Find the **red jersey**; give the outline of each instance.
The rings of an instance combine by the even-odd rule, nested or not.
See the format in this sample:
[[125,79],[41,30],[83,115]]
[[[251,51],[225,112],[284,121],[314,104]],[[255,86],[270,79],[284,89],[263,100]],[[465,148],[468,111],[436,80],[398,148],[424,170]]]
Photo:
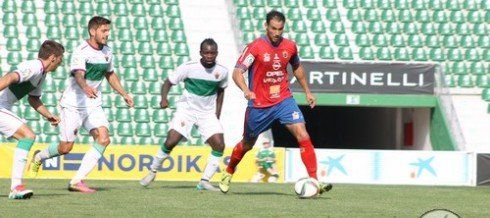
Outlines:
[[278,45],[274,46],[266,36],[261,36],[248,45],[244,50],[242,54],[239,58],[235,67],[247,71],[248,69],[249,83],[249,89],[256,94],[256,99],[248,101],[250,107],[260,108],[269,107],[279,103],[292,95],[289,86],[289,82],[287,70],[287,64],[290,63],[293,67],[297,67],[300,63],[296,44],[292,41],[284,38],[282,38]]

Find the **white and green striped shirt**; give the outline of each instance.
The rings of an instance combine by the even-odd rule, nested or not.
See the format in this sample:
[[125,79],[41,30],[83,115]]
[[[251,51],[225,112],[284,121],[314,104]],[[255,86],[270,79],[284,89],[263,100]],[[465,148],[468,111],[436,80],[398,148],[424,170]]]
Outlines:
[[18,83],[9,85],[8,87],[3,90],[0,90],[0,108],[11,110],[12,105],[22,98],[28,94],[34,96],[41,96],[42,84],[44,82],[46,75],[43,71],[44,71],[44,67],[41,61],[39,60],[32,60],[21,62],[13,72],[17,73],[19,75],[19,79]]
[[168,79],[174,85],[184,81],[185,88],[181,97],[177,103],[178,107],[185,107],[199,112],[208,113],[215,113],[217,93],[218,88],[227,88],[227,83],[228,71],[224,66],[217,64],[213,67],[208,69],[203,66],[199,61],[190,61],[179,66],[174,72],[169,74]]
[[102,104],[100,86],[106,74],[114,70],[113,63],[113,55],[111,49],[107,46],[105,46],[101,49],[94,48],[86,41],[85,41],[73,51],[70,68],[70,72],[74,72],[80,70],[85,71],[85,77],[87,84],[98,91],[97,98],[93,99],[87,97],[85,93],[77,83],[73,75],[71,75],[67,80],[66,89],[63,94],[61,101],[61,106],[66,107],[74,107],[81,108],[99,106]]

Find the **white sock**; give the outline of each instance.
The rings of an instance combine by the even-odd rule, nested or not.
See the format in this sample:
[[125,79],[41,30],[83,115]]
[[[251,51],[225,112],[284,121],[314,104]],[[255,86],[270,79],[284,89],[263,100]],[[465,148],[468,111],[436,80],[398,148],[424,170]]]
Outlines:
[[216,172],[219,166],[219,163],[221,159],[222,153],[221,156],[216,156],[212,153],[208,158],[207,164],[204,170],[201,180],[204,180],[209,181],[213,176]]
[[71,181],[70,184],[76,184],[83,180],[93,169],[97,164],[99,159],[103,156],[102,155],[95,147],[91,147],[90,149],[85,155],[82,160],[80,167],[77,172],[76,174]]
[[43,161],[50,158],[60,156],[60,155],[58,151],[58,143],[56,142],[52,143],[46,149],[42,150],[37,154],[36,153],[35,160],[38,161]]
[[17,186],[22,184],[22,182],[23,174],[26,163],[27,158],[29,151],[20,148],[16,148],[14,152],[13,163],[11,175],[11,190],[12,190]]
[[158,149],[157,153],[153,158],[152,165],[151,163],[150,169],[151,171],[156,172],[161,165],[162,165],[163,161],[167,159],[169,156],[170,155],[164,152],[160,149]]
[[42,150],[38,153],[36,154],[35,159],[37,161],[43,161],[50,158],[49,151],[49,149],[46,149]]

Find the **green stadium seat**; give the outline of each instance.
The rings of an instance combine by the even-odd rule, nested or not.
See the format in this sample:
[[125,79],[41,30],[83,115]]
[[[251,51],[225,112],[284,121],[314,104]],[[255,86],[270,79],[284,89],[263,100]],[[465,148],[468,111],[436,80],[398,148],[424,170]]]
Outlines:
[[59,26],[60,22],[58,18],[57,14],[47,14],[45,18],[44,22],[47,27],[58,26]]
[[44,4],[44,13],[49,14],[58,14],[59,12],[58,6],[56,1],[46,1]]
[[395,0],[394,3],[394,7],[399,10],[410,9],[410,1],[408,0]]
[[153,95],[151,98],[150,104],[151,108],[156,109],[160,109],[160,98],[159,94],[157,95]]
[[454,62],[452,65],[451,73],[454,74],[463,75],[468,74],[468,68],[465,62]]
[[490,49],[483,49],[483,54],[482,56],[484,61],[490,62]]
[[97,6],[96,11],[98,16],[106,17],[110,17],[112,13],[111,6],[110,4],[106,2],[101,2],[103,3],[98,3]]
[[174,66],[174,62],[171,56],[161,56],[159,61],[159,65],[160,69],[172,69],[176,66]]
[[348,9],[354,9],[358,8],[359,5],[358,5],[356,0],[343,0],[343,6]]
[[[300,20],[301,21],[292,21],[292,30],[297,33],[306,33],[307,31],[307,27],[305,23],[306,22],[304,22]],[[312,27],[313,29],[313,23],[318,23],[316,22],[312,22],[311,28]]]
[[168,98],[169,104],[169,108],[172,109],[176,109],[176,105],[177,97],[175,96],[169,96]]
[[427,4],[426,6],[427,1],[423,0],[415,0],[411,2],[411,8],[417,10],[417,11],[426,10],[427,8]]
[[186,42],[186,38],[185,34],[183,30],[175,30],[177,31],[173,31],[171,35],[171,40],[175,43],[180,43],[180,42],[184,43]]
[[444,75],[444,82],[447,87],[456,87],[456,85],[453,75]]
[[422,23],[426,23],[431,22],[431,18],[430,14],[428,10],[419,10],[415,12],[415,20],[418,22]]
[[148,101],[146,97],[147,96],[141,95],[136,95],[134,98],[134,107],[138,109],[147,109],[148,107]]
[[188,56],[189,54],[188,47],[187,49],[187,44],[185,43],[177,43],[174,45],[174,49],[173,49],[175,53],[175,55],[180,56]]
[[302,20],[302,14],[299,8],[292,8],[287,11],[287,18],[290,20],[295,21]]
[[482,93],[482,99],[488,102],[489,100],[490,102],[490,88],[485,88]]
[[2,22],[5,26],[16,26],[17,24],[17,16],[13,13],[6,13],[3,15]]
[[115,25],[118,30],[119,28],[119,32],[124,29],[131,28],[131,23],[128,17],[117,17],[115,21]]
[[326,14],[325,12],[326,19],[332,22],[337,22],[341,21],[340,14],[338,11],[339,10],[333,9],[327,9]]
[[137,30],[144,30],[148,29],[148,23],[146,17],[135,17],[133,21],[134,27]]
[[435,10],[443,10],[445,9],[443,0],[432,0],[427,2],[429,2],[429,8]]
[[380,47],[384,47],[388,46],[388,43],[386,38],[385,35],[381,34],[376,34],[378,35],[374,35],[372,39],[374,45]]
[[71,40],[78,40],[80,36],[79,31],[78,33],[78,28],[74,27],[67,27],[65,30],[65,34],[64,34],[66,39]]
[[433,35],[437,34],[436,30],[436,26],[432,23],[422,23],[421,28],[421,32],[426,35]]
[[458,11],[462,9],[461,5],[460,5],[459,1],[447,1],[446,4],[446,9],[448,9],[454,11]]
[[462,61],[463,59],[463,55],[461,50],[459,49],[449,49],[447,52],[447,56],[449,60],[454,61]]
[[458,24],[456,25],[456,29],[455,31],[460,35],[470,35],[471,33],[471,26],[470,28],[469,24],[465,23],[460,23],[462,24]]
[[22,62],[23,59],[20,53],[21,52],[9,52],[7,56],[7,63],[11,66],[16,66],[21,62]]
[[338,49],[337,53],[339,58],[343,60],[352,60],[353,58],[353,53],[350,47],[338,47]]
[[315,0],[302,0],[303,6],[306,8],[312,9],[313,8],[318,8],[317,3],[317,1]]
[[342,34],[337,34],[339,35],[335,35],[334,39],[334,43],[338,46],[349,46],[349,40],[347,36],[348,35]]
[[462,11],[452,11],[450,14],[450,21],[454,23],[464,23],[465,21],[465,16]]
[[[42,89],[43,93],[56,93],[57,87],[57,85],[54,79],[45,79],[44,83],[43,81]],[[44,98],[44,95],[43,96]]]
[[124,71],[124,77],[123,77],[125,81],[137,81],[139,80],[139,76],[138,71],[134,68],[125,68]]
[[374,52],[371,47],[361,47],[359,50],[359,55],[360,59],[365,60],[374,60],[375,58]]
[[27,13],[23,15],[23,17],[22,22],[24,26],[37,26],[38,24],[37,18],[36,18],[35,14]]
[[110,86],[107,82],[103,82],[101,85],[101,92],[104,94],[108,94],[112,93],[112,90]]
[[146,10],[144,4],[133,4],[131,10],[131,14],[135,17],[145,17],[146,15]]
[[43,140],[39,141],[43,143],[47,143],[50,144],[48,143],[59,142],[60,140],[60,136],[58,135],[47,135],[43,138],[42,136],[41,139]]
[[60,134],[59,129],[60,128],[54,127],[48,122],[45,122],[43,126],[43,133],[47,135],[58,135]]
[[[79,27],[80,25],[81,29],[85,29],[84,30],[87,28],[88,23],[91,18],[91,15],[86,15],[88,16],[83,16],[79,18]],[[85,34],[86,32],[86,37],[83,38],[87,38],[89,37],[88,32],[89,31],[83,31]]]
[[[237,7],[236,13],[235,14],[239,20],[247,19],[251,19],[252,18],[251,13],[249,8],[245,7]],[[290,19],[288,15],[289,20]]]
[[261,8],[265,7],[265,0],[253,0],[255,1],[250,1],[250,5],[256,8]]
[[169,94],[172,95],[181,95],[183,91],[183,89],[181,85],[174,85],[176,86],[172,86],[172,88],[170,90]]
[[122,122],[130,122],[132,121],[132,117],[130,112],[129,109],[125,108],[118,108],[116,111],[116,121],[121,123]]
[[364,13],[364,19],[365,21],[374,22],[378,22],[379,20],[379,16],[376,10],[366,10]]
[[381,21],[388,22],[392,22],[396,20],[396,16],[394,12],[392,11],[394,10],[383,10],[381,13]]
[[143,137],[151,137],[151,128],[149,124],[150,123],[137,123],[136,126],[136,136]]
[[[487,32],[488,28],[487,28],[485,23],[480,23],[482,24],[474,24],[473,27],[473,31],[472,31],[475,35],[484,36],[488,34]],[[488,22],[490,22],[489,20]]]
[[[27,38],[30,40],[37,40],[41,38],[41,33],[40,29],[36,26],[32,26],[27,28],[25,33]],[[36,48],[38,49],[41,47]]]
[[124,123],[119,123],[117,127],[117,135],[120,136],[125,136],[130,137],[134,135],[133,127],[132,124],[127,122],[122,122]]
[[144,69],[154,68],[155,66],[155,61],[153,56],[151,55],[142,55],[140,61],[140,67]]
[[[153,95],[160,95],[160,91],[161,85],[159,82],[150,82],[149,87],[148,89],[150,94]],[[150,68],[149,70],[151,70]]]
[[138,137],[138,141],[137,139],[139,145],[154,145],[155,143],[152,137]]
[[356,36],[355,41],[356,45],[358,45],[360,47],[367,47],[371,46],[371,43],[368,35],[364,34],[360,34]]
[[136,82],[132,84],[131,89],[131,93],[136,94],[146,94],[147,92],[147,88],[145,83],[140,83]]
[[311,8],[307,10],[307,12],[306,16],[308,20],[313,21],[317,21],[321,20],[321,12],[316,8]]
[[353,21],[362,21],[362,15],[360,11],[361,10],[354,9],[351,9],[347,10],[347,16],[348,20]]
[[104,108],[108,108],[108,109],[112,108],[112,103],[113,105],[111,95],[102,95],[102,107]]
[[[13,13],[17,12],[17,6],[15,1],[11,1],[5,0],[7,1],[3,1],[2,6],[2,11],[5,13],[9,13],[9,12]],[[24,4],[21,5],[24,6]]]
[[177,59],[176,63],[177,65],[181,65],[186,62],[190,61],[190,57],[188,56],[178,56]]
[[357,34],[362,34],[366,33],[366,26],[364,22],[352,22],[352,24],[351,28],[352,32],[356,33]]
[[[164,29],[157,29],[159,30],[154,30],[153,36],[153,40],[155,43],[168,42],[169,42],[169,37],[167,33]],[[158,54],[158,49],[157,52]]]
[[138,49],[138,53],[141,55],[152,55],[153,53],[153,47],[151,43],[147,42],[143,42],[139,43]]
[[284,5],[289,8],[295,8],[299,7],[299,3],[298,0],[284,0]]
[[361,7],[364,9],[374,9],[376,8],[376,4],[375,0],[365,0],[361,1]]
[[445,36],[443,37],[443,41],[444,47],[449,48],[457,48],[459,46],[458,41],[458,40],[457,36],[453,36],[449,35],[451,36]]
[[433,18],[432,20],[437,23],[447,23],[449,19],[448,18],[447,13],[443,10],[438,10],[433,12]]
[[280,0],[267,0],[267,6],[274,8],[281,8],[282,6],[282,1]]
[[132,42],[126,41],[122,41],[118,50],[120,50],[122,55],[134,55],[135,53],[134,43]]
[[255,29],[254,25],[251,20],[247,19],[243,19],[245,20],[241,20],[239,24],[240,28],[241,31],[250,32],[254,32],[255,30]]
[[153,30],[165,30],[166,28],[166,23],[163,17],[155,17],[153,18],[152,18],[151,22],[151,26]]
[[119,144],[125,146],[136,145],[136,139],[135,141],[134,137],[130,136],[124,136],[126,137],[121,137],[118,143]]
[[302,46],[304,47],[300,47],[300,49],[299,54],[301,58],[306,59],[314,59],[315,57],[314,51],[313,51],[312,47],[308,46]]
[[387,22],[384,29],[386,30],[386,33],[393,34],[401,34],[402,32],[402,30],[400,24],[396,22]]
[[471,75],[459,75],[458,78],[458,84],[456,84],[460,87],[466,88],[470,88],[474,87],[474,82]]
[[165,110],[154,110],[153,113],[152,117],[152,121],[155,123],[168,123],[170,121],[170,117],[169,116]]
[[32,120],[28,120],[30,121],[27,121],[27,126],[37,135],[41,135],[42,131],[41,125],[39,121]]
[[132,55],[123,55],[122,60],[122,66],[126,68],[136,68],[137,66],[136,64],[136,60],[134,56]]
[[[178,5],[179,4],[179,0],[165,0],[164,2],[168,5]],[[159,0],[158,2],[160,2]]]
[[169,126],[165,123],[156,123],[153,129],[153,135],[157,137],[167,137],[168,132],[169,130]]
[[442,61],[446,60],[446,58],[444,52],[441,48],[434,48],[430,50],[430,59],[434,61]]
[[477,10],[479,9],[479,5],[477,4],[481,1],[475,0],[465,0],[467,1],[463,1],[463,5],[462,5],[464,9],[471,11]]
[[490,73],[490,71],[487,72],[487,70],[484,63],[482,62],[472,62],[470,65],[470,70],[472,74],[481,75],[485,74]]
[[476,78],[476,85],[480,88],[490,88],[490,76],[488,75],[478,75]]
[[[150,118],[148,110],[144,109],[137,109],[134,114],[134,121],[138,123],[148,123],[150,122]],[[145,97],[143,96],[135,96],[138,97]]]
[[476,48],[470,48],[465,51],[465,60],[474,61],[480,61],[481,59],[480,54]]
[[423,48],[414,48],[412,51],[412,59],[416,61],[427,61],[428,59],[426,50]]
[[157,18],[155,17],[160,17],[161,19],[161,16],[165,13],[162,7],[158,4],[153,4],[155,5],[151,5],[149,9],[149,15],[152,17]]
[[407,48],[402,47],[400,48],[395,48],[394,53],[394,59],[398,61],[409,61],[410,59],[410,54]]
[[337,1],[335,0],[323,0],[323,5],[325,8],[332,9],[336,9],[337,7]]
[[27,56],[26,60],[34,60],[38,58],[38,53],[36,52],[29,52],[28,54],[27,52]]
[[175,18],[180,18],[181,16],[179,7],[176,5],[171,5],[166,8],[166,12],[165,14],[170,17]]
[[438,48],[442,46],[439,36],[435,35],[427,35],[425,39],[425,45],[430,48]]
[[390,42],[393,47],[405,47],[405,41],[403,35],[391,35],[391,37]]
[[295,43],[296,41],[297,45],[302,46],[309,46],[310,44],[310,42],[307,34],[305,33],[298,33],[297,35],[296,33],[295,39]]
[[265,17],[267,13],[266,9],[263,7],[256,7],[255,9],[254,7],[252,14],[254,19],[257,20],[260,25],[257,27],[262,26],[263,22],[264,19],[265,21]]
[[62,38],[62,34],[60,29],[57,27],[49,27],[48,26],[46,35],[49,36],[50,39],[56,40],[60,40]]
[[377,55],[376,55],[378,60],[392,60],[392,55],[390,49],[386,47],[381,47],[377,49]]
[[[35,111],[35,110],[31,108],[28,108],[24,111],[23,118],[27,120],[32,120],[39,121],[40,119],[40,114]],[[27,102],[26,100],[25,102]]]
[[58,100],[58,99],[55,94],[51,93],[46,93],[42,95],[41,98],[44,104],[44,105],[49,106],[57,106]]
[[320,46],[328,46],[330,45],[328,36],[326,35],[328,34],[315,34],[315,36],[314,41],[315,45]]
[[115,3],[114,6],[114,11],[113,9],[114,15],[118,16],[117,17],[116,19],[122,17],[128,18],[127,17],[129,14],[127,5],[124,3]]
[[382,34],[384,32],[383,27],[381,23],[382,22],[372,22],[370,23],[368,28],[370,33],[377,34]]
[[63,16],[62,21],[63,26],[68,27],[78,27],[78,21],[75,15],[65,15],[67,16]]
[[411,35],[415,35],[419,33],[419,26],[415,23],[405,23],[403,29],[405,30],[403,30],[405,34]]
[[346,32],[345,31],[344,27],[342,23],[343,22],[331,22],[330,25],[330,31],[337,34],[342,33]]
[[[441,35],[454,35],[455,29],[454,31],[454,26],[450,23],[440,23],[438,29],[438,33]],[[461,34],[463,33],[459,33],[457,34]]]
[[[67,2],[62,2],[61,9],[61,13],[65,15],[70,14],[76,14],[77,12],[77,10],[73,1],[65,1]],[[83,11],[83,8],[81,8],[85,5],[89,5],[91,8],[91,4],[89,3],[81,3],[80,6],[79,10],[82,11]]]
[[484,22],[483,15],[478,11],[469,11],[467,15],[467,20],[471,23],[475,24],[479,23],[483,23]]
[[7,40],[6,47],[8,51],[19,51],[23,48],[22,47],[20,40],[17,38],[8,38]]
[[168,56],[172,55],[172,51],[171,47],[169,43],[161,42],[163,43],[158,43],[157,46],[157,54],[159,55]]

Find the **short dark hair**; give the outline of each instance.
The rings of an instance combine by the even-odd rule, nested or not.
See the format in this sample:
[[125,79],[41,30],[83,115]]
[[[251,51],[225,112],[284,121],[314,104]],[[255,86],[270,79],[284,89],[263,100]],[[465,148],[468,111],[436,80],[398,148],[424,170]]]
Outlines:
[[266,16],[266,23],[269,24],[272,19],[279,20],[277,21],[285,22],[286,20],[285,15],[283,13],[276,10],[271,10],[273,11],[268,12]]
[[88,23],[88,26],[89,34],[91,29],[96,29],[103,25],[107,25],[111,24],[111,22],[110,20],[103,17],[97,16],[95,16],[91,18]]
[[65,50],[63,46],[59,43],[55,41],[51,40],[47,40],[43,42],[40,49],[39,50],[38,54],[38,58],[43,59],[45,59],[44,60],[48,58],[52,55],[54,55],[57,57],[62,56]]
[[209,38],[207,38],[203,40],[200,45],[200,50],[202,51],[204,46],[207,45],[211,46],[215,46],[216,48],[217,49],[218,49],[218,45],[217,44],[214,40],[215,39]]

